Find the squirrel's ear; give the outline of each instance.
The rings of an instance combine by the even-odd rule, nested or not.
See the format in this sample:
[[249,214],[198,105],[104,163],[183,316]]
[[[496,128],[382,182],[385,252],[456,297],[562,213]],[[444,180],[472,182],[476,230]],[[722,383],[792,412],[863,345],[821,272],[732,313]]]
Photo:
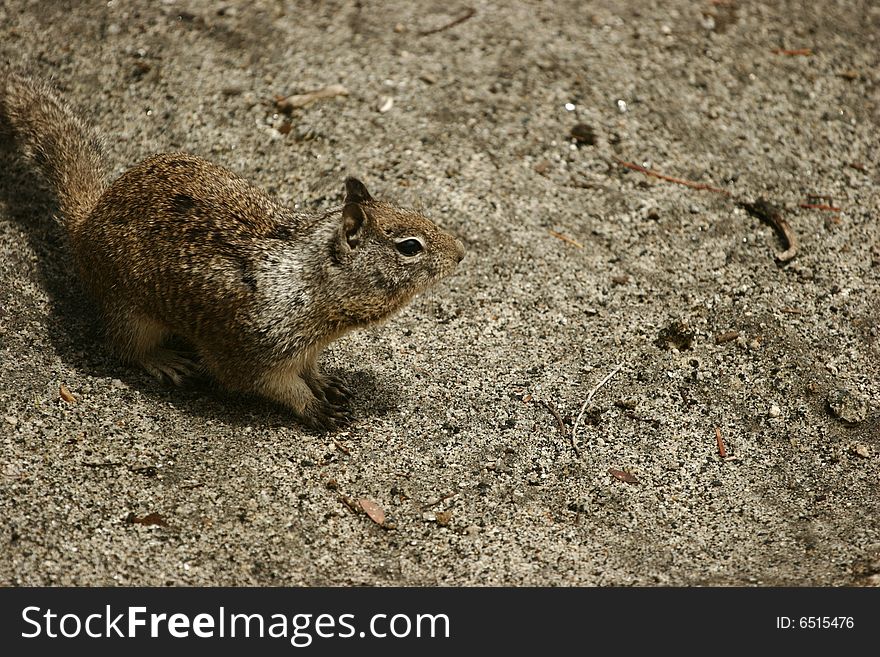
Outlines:
[[356,203],[347,203],[343,209],[342,214],[342,234],[350,249],[356,248],[362,239],[368,219],[364,209]]
[[374,200],[363,183],[359,180],[350,176],[345,179],[346,196],[344,201],[346,205],[351,204],[358,204],[372,201]]

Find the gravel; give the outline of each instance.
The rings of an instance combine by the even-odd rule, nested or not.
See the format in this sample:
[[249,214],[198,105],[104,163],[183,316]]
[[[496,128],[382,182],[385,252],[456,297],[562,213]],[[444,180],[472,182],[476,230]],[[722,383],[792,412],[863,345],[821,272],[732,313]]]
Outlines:
[[[105,347],[96,313],[77,282],[63,235],[52,221],[53,200],[5,145],[0,156],[0,585],[877,585],[880,559],[880,444],[878,320],[880,309],[880,150],[880,8],[875,3],[709,2],[477,2],[445,8],[437,3],[152,2],[44,3],[9,0],[0,5],[0,58],[53,81],[106,138],[109,167],[116,173],[151,153],[178,149],[203,155],[247,177],[286,203],[319,209],[339,204],[345,174],[361,176],[374,195],[421,208],[464,240],[468,253],[458,272],[383,326],[353,334],[330,347],[324,363],[355,390],[355,423],[334,436],[305,433],[281,408],[221,392],[207,381],[170,389],[119,363]],[[773,228],[741,207],[762,197],[778,208],[798,238],[797,256],[783,264],[774,259],[785,247]],[[279,113],[275,98],[307,94],[335,85],[348,91]],[[698,188],[624,167],[621,161],[715,189]],[[573,421],[595,388],[578,430],[579,452],[571,444]],[[469,7],[474,15],[441,31]],[[76,403],[59,399],[62,383]]]

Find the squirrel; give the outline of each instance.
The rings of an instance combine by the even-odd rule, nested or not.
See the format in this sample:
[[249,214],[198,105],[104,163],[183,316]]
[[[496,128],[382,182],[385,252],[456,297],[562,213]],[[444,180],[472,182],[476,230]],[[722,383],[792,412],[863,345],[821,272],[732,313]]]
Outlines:
[[[178,384],[195,370],[205,371],[228,390],[260,395],[288,407],[306,427],[329,432],[351,421],[350,391],[339,378],[322,373],[317,361],[325,346],[351,330],[384,321],[417,294],[452,272],[465,255],[463,243],[418,212],[374,199],[359,179],[346,177],[344,205],[324,213],[305,213],[286,208],[232,172],[195,155],[175,151],[148,157],[108,184],[101,139],[46,82],[12,71],[0,72],[0,119],[10,127],[16,144],[56,190],[61,225],[66,229],[81,279],[100,307],[109,341],[124,361],[139,365],[154,376]],[[195,349],[196,359],[166,346],[171,335],[181,338]]]

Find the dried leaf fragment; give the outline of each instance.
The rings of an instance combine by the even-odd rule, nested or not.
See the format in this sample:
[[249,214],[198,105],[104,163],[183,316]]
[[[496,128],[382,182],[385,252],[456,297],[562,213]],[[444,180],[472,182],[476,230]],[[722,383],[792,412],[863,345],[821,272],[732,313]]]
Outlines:
[[360,508],[376,523],[380,525],[384,524],[386,518],[384,509],[381,506],[374,502],[365,498],[360,498],[358,501]]
[[129,514],[127,520],[132,523],[148,526],[156,525],[165,527],[169,526],[167,522],[161,514],[157,512],[152,512],[140,518],[136,517],[133,513]]
[[67,403],[72,404],[76,403],[77,400],[69,390],[66,385],[62,383],[59,389],[59,395],[61,399]]
[[631,473],[620,470],[613,468],[609,468],[608,472],[617,479],[626,483],[635,484],[640,483],[638,479],[633,475]]
[[740,336],[739,331],[731,330],[726,332],[720,333],[715,336],[715,341],[716,345],[723,344],[735,340]]
[[444,511],[435,513],[435,520],[437,524],[443,526],[447,526],[450,524],[453,514],[452,510],[448,510]]

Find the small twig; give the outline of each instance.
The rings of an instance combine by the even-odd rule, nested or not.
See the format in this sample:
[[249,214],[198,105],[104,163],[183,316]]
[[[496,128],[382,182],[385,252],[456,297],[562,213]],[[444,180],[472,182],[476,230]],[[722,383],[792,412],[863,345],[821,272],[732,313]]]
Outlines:
[[433,502],[423,505],[421,508],[422,511],[425,511],[437,505],[446,500],[458,495],[458,492],[450,492]]
[[548,229],[548,233],[554,237],[560,240],[573,245],[579,248],[584,248],[581,243],[565,235],[552,230]]
[[703,183],[696,182],[669,176],[661,173],[615,157],[615,161],[622,166],[637,171],[646,175],[655,177],[660,179],[689,187],[694,189],[710,191],[728,196],[732,195],[729,191]]
[[808,48],[798,49],[785,49],[777,48],[770,51],[774,54],[789,56],[809,56],[813,54],[813,50]]
[[566,436],[568,432],[567,433],[567,428],[557,410],[553,404],[549,402],[545,401],[541,401],[541,402],[553,416],[558,424],[558,428],[562,436]]
[[716,440],[719,454],[722,459],[726,457],[727,454],[724,442],[719,428],[715,427]]
[[829,205],[833,204],[833,197],[829,195],[807,194],[806,197],[806,201],[809,203],[816,203],[820,201],[825,201]]
[[351,454],[350,450],[343,445],[334,438],[332,438],[332,441],[337,448],[338,449],[342,452],[347,455]]
[[476,13],[476,9],[468,7],[461,16],[447,23],[436,28],[416,32],[418,36],[425,36],[444,31],[458,25],[472,18]]
[[785,243],[786,250],[776,254],[776,259],[781,263],[788,262],[796,256],[798,248],[796,236],[787,221],[782,216],[780,209],[762,198],[758,198],[754,203],[740,203],[741,207],[754,216],[772,225],[782,237]]
[[[777,253],[775,257],[779,263],[784,264],[797,256],[798,248],[797,238],[793,230],[781,213],[780,209],[762,198],[752,203],[738,201],[739,205],[755,216],[772,225],[781,236],[785,244],[785,250]],[[722,194],[729,197],[733,196],[729,191],[706,184],[673,177],[640,166],[614,157],[615,161],[622,166],[662,180],[679,184],[698,190],[704,190]],[[830,211],[840,211],[840,209],[830,205],[810,204],[801,204],[801,207],[806,207]],[[812,196],[808,200],[828,197],[818,197]]]
[[274,103],[277,110],[285,114],[290,115],[294,109],[304,107],[316,101],[339,96],[347,96],[349,93],[345,87],[339,84],[332,84],[323,88],[311,91],[306,93],[287,96],[276,95],[274,98]]
[[825,204],[809,203],[799,203],[798,206],[805,209],[812,209],[833,212],[840,212],[841,208],[830,205]]
[[579,458],[581,453],[577,443],[577,432],[584,413],[587,407],[598,390],[604,385],[623,367],[623,363],[620,363],[591,390],[583,404],[577,417],[572,430],[571,441],[573,448]]

